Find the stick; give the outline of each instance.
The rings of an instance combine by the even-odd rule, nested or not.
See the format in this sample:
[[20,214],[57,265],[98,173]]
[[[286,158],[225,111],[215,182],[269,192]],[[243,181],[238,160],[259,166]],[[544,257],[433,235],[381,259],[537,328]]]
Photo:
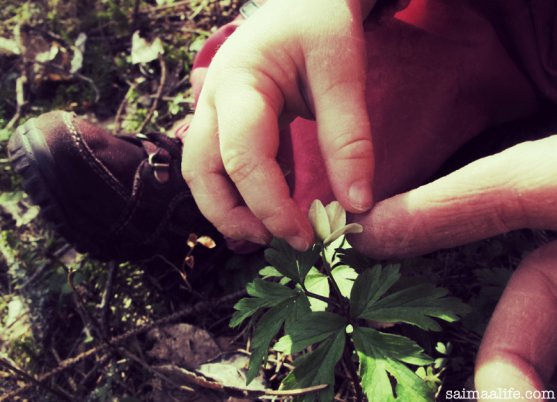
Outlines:
[[[153,322],[121,334],[110,339],[110,344],[115,345],[125,342],[130,338],[149,331],[157,327],[165,325],[188,316],[205,312],[216,308],[220,308],[246,295],[245,289],[222,297],[218,299],[201,302],[185,308]],[[42,383],[59,374],[75,366],[84,360],[101,352],[105,351],[109,348],[109,344],[103,344],[90,349],[72,358],[69,358],[63,361],[54,369],[37,377],[36,380]],[[32,388],[36,384],[28,384],[13,391],[0,396],[0,402],[12,401],[15,397]]]
[[137,130],[140,134],[143,131],[152,118],[153,115],[158,106],[158,104],[162,96],[164,87],[166,80],[167,74],[167,70],[166,63],[163,56],[159,54],[159,61],[161,69],[161,75],[158,89],[152,104],[149,110],[147,115],[141,125]]
[[27,381],[43,389],[48,392],[61,398],[64,400],[71,401],[73,400],[72,396],[55,389],[45,384],[41,381],[37,379],[33,376],[20,369],[16,368],[3,358],[0,358],[0,364],[21,377]]

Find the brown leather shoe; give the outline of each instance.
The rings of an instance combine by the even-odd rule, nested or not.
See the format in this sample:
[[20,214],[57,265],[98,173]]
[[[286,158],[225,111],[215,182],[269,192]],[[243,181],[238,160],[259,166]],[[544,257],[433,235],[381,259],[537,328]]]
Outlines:
[[88,252],[92,257],[103,260],[143,260],[159,254],[168,258],[184,256],[188,249],[186,242],[190,233],[217,237],[217,232],[202,216],[197,208],[180,171],[181,145],[179,141],[160,134],[139,134],[133,138],[116,136],[101,128],[79,119],[72,113],[56,111],[32,119],[16,130],[8,145],[9,155],[16,172],[22,176],[24,188],[34,202],[41,207],[42,216],[54,225],[56,230],[81,252]]

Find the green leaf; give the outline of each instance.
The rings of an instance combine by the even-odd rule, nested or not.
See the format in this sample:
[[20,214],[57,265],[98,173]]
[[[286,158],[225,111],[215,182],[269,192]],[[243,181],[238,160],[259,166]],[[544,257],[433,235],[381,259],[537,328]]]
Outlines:
[[335,335],[331,336],[321,343],[315,350],[300,357],[294,361],[295,369],[283,380],[282,389],[292,389],[308,387],[313,385],[328,384],[327,388],[315,394],[307,394],[299,399],[303,402],[309,402],[317,399],[320,401],[333,401],[334,377],[335,366],[342,356],[345,344],[345,337],[344,328]]
[[254,281],[247,285],[247,293],[251,296],[260,298],[264,298],[270,301],[275,305],[279,303],[287,298],[291,297],[298,292],[298,291],[277,283],[267,281],[260,279],[255,279]]
[[304,319],[312,312],[308,298],[304,293],[300,293],[300,294],[291,300],[290,314],[286,319],[284,325],[284,332],[289,333],[290,329],[294,326],[300,321]]
[[333,269],[331,273],[333,278],[337,284],[342,296],[349,298],[354,284],[358,276],[357,272],[352,268],[346,265],[340,265]]
[[292,279],[298,283],[303,283],[306,276],[311,267],[315,265],[319,257],[319,248],[317,245],[313,245],[310,249],[304,252],[298,252],[288,245],[284,240],[274,239],[271,244],[271,248],[265,250],[265,259],[283,275]]
[[305,316],[302,320],[296,321],[289,329],[286,335],[281,338],[274,347],[275,350],[290,354],[297,353],[303,350],[310,345],[320,342],[329,337],[343,331],[348,323],[346,319],[340,315],[328,312],[315,312]]
[[350,297],[351,313],[352,317],[356,318],[360,317],[363,312],[378,300],[400,279],[400,265],[387,265],[384,270],[380,265],[375,265],[372,269],[368,269],[361,273],[354,283]]
[[252,349],[248,371],[246,375],[246,383],[248,384],[256,377],[260,367],[266,360],[268,349],[271,342],[281,328],[285,320],[288,316],[291,308],[289,308],[290,301],[287,300],[275,306],[269,310],[260,318],[255,327],[254,334],[252,340]]
[[393,293],[378,301],[368,306],[358,317],[380,322],[388,322],[392,323],[401,322],[416,326],[422,329],[438,331],[442,327],[432,318],[436,318],[448,322],[453,322],[459,319],[460,316],[468,312],[468,307],[458,299],[453,297],[446,297],[448,290],[441,288],[437,288],[429,284],[419,285]]
[[[1,129],[0,130],[0,142],[8,141],[11,136],[12,132],[13,131],[3,128]],[[0,122],[2,121],[1,119]]]
[[[360,373],[362,386],[369,399],[375,402],[405,401],[420,402],[433,402],[433,394],[425,382],[402,363],[421,365],[429,364],[431,360],[424,354],[422,349],[411,340],[402,336],[383,333],[370,328],[355,327],[352,337],[360,363]],[[392,386],[389,375],[393,377],[396,382],[395,390]]]
[[353,332],[357,334],[358,339],[365,339],[365,343],[369,344],[381,349],[383,353],[392,358],[403,362],[409,364],[420,366],[432,363],[432,359],[424,353],[423,349],[414,341],[404,336],[400,335],[381,332],[371,328],[356,327]]
[[380,266],[375,266],[370,270],[366,270],[357,279],[353,287],[351,297],[351,314],[353,318],[361,318],[386,323],[405,323],[416,326],[425,330],[441,330],[440,326],[433,318],[449,322],[457,321],[460,316],[468,312],[468,307],[455,297],[446,297],[448,290],[441,288],[437,288],[430,284],[423,284],[404,289],[385,296],[383,295],[400,279],[399,266],[390,267],[388,266],[384,269]]
[[271,306],[265,299],[255,298],[243,298],[237,302],[234,306],[235,311],[231,318],[229,325],[232,328],[239,326],[242,322],[256,313],[260,309]]
[[363,271],[367,269],[373,265],[372,260],[365,256],[361,253],[352,248],[343,248],[338,250],[337,251],[337,257],[342,264],[347,265],[359,271]]
[[[330,292],[329,281],[327,276],[323,274],[313,267],[309,272],[306,277],[304,283],[305,288],[310,292],[314,293],[320,296],[329,297]],[[323,311],[327,309],[328,303],[322,300],[318,299],[314,297],[308,296],[312,311]]]
[[252,340],[252,350],[246,380],[248,384],[256,377],[260,366],[265,362],[270,344],[284,324],[286,329],[290,328],[303,317],[311,313],[307,297],[302,293],[296,293],[291,297],[276,305],[269,310],[260,318],[256,324]]
[[252,351],[247,376],[247,383],[251,382],[256,375],[261,364],[265,361],[270,344],[284,324],[285,328],[289,328],[297,321],[311,313],[308,299],[301,289],[291,289],[283,285],[258,279],[248,285],[247,290],[252,297],[240,300],[234,307],[236,311],[232,317],[230,324],[231,327],[237,326],[261,309],[271,308],[256,322],[252,342]]
[[266,266],[259,271],[259,275],[263,278],[273,278],[275,277],[280,278],[284,276],[275,268],[271,266]]
[[260,309],[272,307],[282,302],[299,294],[300,292],[279,284],[258,279],[248,285],[247,290],[248,294],[254,297],[248,298],[244,298],[238,301],[234,306],[235,312],[232,317],[229,326],[234,327],[239,326],[244,320],[250,317]]

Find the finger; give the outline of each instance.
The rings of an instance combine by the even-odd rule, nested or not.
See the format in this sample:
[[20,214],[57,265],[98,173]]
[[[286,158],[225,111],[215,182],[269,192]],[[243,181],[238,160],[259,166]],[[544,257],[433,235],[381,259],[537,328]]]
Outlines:
[[[365,51],[361,24],[354,24],[355,26],[343,42],[340,38],[336,46],[330,44],[315,46],[318,50],[307,49],[307,78],[310,86],[311,100],[314,106],[320,145],[326,163],[328,175],[336,198],[348,211],[356,213],[367,211],[373,205],[372,186],[372,179],[374,163],[373,150],[369,119],[365,95],[366,82],[365,65]],[[328,53],[323,55],[323,49],[328,49]]]
[[246,239],[259,244],[264,244],[270,241],[271,236],[264,226],[242,202],[240,196],[226,176],[219,151],[216,117],[212,108],[202,101],[197,109],[187,134],[184,139],[182,166],[182,172],[185,179],[200,211],[222,234],[233,239]]
[[355,221],[364,225],[364,234],[352,237],[352,242],[364,252],[379,258],[416,255],[440,249],[468,243],[512,230],[526,227],[551,229],[557,227],[557,165],[554,161],[554,155],[557,150],[557,135],[542,140],[520,144],[499,154],[478,160],[445,177],[408,192],[379,202],[369,214],[354,217]]
[[[553,242],[537,250],[524,260],[509,282],[498,304],[484,336],[477,359],[475,381],[477,390],[484,393],[501,389],[517,389],[522,397],[511,398],[517,401],[543,400],[541,392],[553,373],[557,356],[557,242]],[[549,394],[544,397],[549,399]]]
[[273,235],[284,238],[294,247],[301,250],[307,249],[313,239],[313,231],[308,219],[291,197],[285,178],[276,160],[279,143],[278,114],[282,106],[280,95],[273,92],[274,88],[265,85],[267,79],[257,76],[257,72],[251,72],[244,83],[237,85],[231,84],[224,87],[215,95],[215,103],[218,115],[219,136],[222,159],[226,171],[236,186],[246,204],[255,215]]

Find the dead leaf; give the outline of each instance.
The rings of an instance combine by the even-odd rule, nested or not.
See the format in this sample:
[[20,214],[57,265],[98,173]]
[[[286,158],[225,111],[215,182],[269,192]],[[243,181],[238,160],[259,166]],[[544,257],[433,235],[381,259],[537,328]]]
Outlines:
[[70,73],[74,74],[78,72],[82,67],[84,58],[85,46],[87,39],[87,35],[82,32],[78,36],[74,44],[73,49],[73,55],[71,63]]
[[195,261],[194,256],[190,256],[192,255],[185,257],[184,263],[191,269],[193,269],[195,264]]
[[207,331],[189,324],[181,323],[151,330],[147,335],[147,338],[155,343],[152,349],[146,353],[151,358],[162,363],[170,363],[175,365],[193,369],[215,357],[222,352],[213,338]]
[[198,238],[196,234],[194,233],[190,233],[190,234],[188,237],[187,244],[190,249],[193,249],[195,246],[197,242]]
[[209,249],[212,249],[216,247],[216,243],[213,239],[208,236],[202,236],[197,239],[197,243],[200,244]]
[[205,376],[222,385],[228,387],[245,390],[265,390],[265,383],[261,372],[252,382],[246,386],[246,375],[250,357],[242,353],[233,353],[221,357],[217,360],[209,363],[202,364],[197,371]]
[[140,32],[137,31],[133,33],[132,39],[131,60],[132,64],[137,64],[148,63],[155,60],[164,53],[163,43],[162,43],[161,39],[157,37],[150,42],[140,36]]
[[0,55],[14,56],[20,55],[20,50],[18,45],[16,41],[12,39],[8,39],[6,38],[0,37]]

